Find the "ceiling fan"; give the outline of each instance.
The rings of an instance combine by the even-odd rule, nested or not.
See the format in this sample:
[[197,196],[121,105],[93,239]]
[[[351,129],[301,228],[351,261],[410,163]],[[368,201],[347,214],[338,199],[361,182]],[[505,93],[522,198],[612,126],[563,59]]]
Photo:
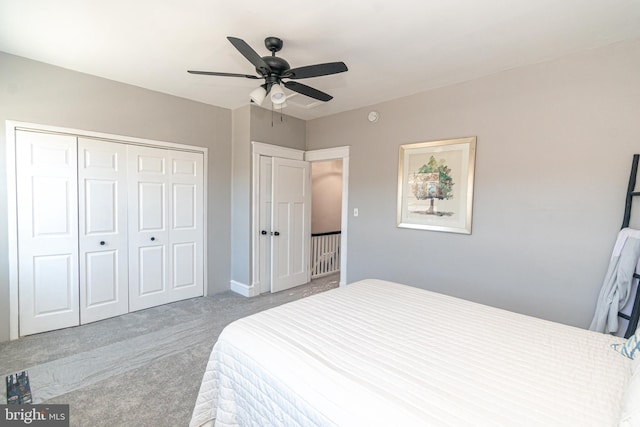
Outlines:
[[271,56],[262,57],[243,40],[235,37],[227,37],[233,46],[250,62],[254,65],[259,76],[254,75],[219,72],[188,70],[188,73],[195,74],[256,79],[264,78],[265,83],[251,92],[250,97],[256,104],[261,105],[268,94],[275,107],[282,108],[286,106],[286,95],[282,88],[282,84],[288,89],[306,96],[325,102],[332,100],[332,96],[319,90],[295,81],[283,81],[283,79],[291,79],[295,80],[335,74],[348,71],[347,66],[342,62],[333,62],[300,67],[291,69],[289,63],[282,58],[276,57],[275,53],[282,49],[283,41],[276,37],[267,37],[264,42],[267,49],[271,52]]

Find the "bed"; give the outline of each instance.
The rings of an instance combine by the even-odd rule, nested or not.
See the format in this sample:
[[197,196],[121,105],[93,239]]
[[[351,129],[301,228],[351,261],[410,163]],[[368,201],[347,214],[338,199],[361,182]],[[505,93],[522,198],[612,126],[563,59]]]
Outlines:
[[214,425],[297,425],[308,426],[409,425],[598,426],[633,425],[633,406],[640,406],[640,375],[634,375],[637,363],[613,350],[610,344],[624,344],[624,339],[522,315],[395,283],[370,279],[309,297],[238,320],[225,328],[213,348],[194,408],[191,426]]

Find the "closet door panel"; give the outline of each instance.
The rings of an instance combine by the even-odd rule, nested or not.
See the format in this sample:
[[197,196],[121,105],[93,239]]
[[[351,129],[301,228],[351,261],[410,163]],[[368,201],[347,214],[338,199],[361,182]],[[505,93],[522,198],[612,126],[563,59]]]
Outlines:
[[84,192],[81,192],[84,197],[86,205],[84,206],[85,220],[85,235],[94,236],[106,233],[116,233],[119,231],[117,214],[119,206],[118,199],[119,187],[117,179],[95,179],[85,178],[81,185],[84,185]]
[[168,170],[169,166],[168,150],[135,146],[128,146],[129,203],[128,207],[129,223],[129,296],[130,312],[170,302],[167,290],[167,278],[171,276],[171,264],[167,259],[169,251],[169,226],[170,202],[169,191],[170,186]]
[[166,229],[166,209],[162,208],[158,209],[158,207],[166,207],[165,193],[166,193],[165,183],[151,182],[138,182],[138,196],[137,200],[138,212],[138,222],[139,226],[138,231],[143,232],[164,232]]
[[19,334],[25,335],[72,326],[79,324],[78,265],[77,155],[76,138],[72,136],[22,131],[16,131],[16,169],[18,224],[18,274],[20,279],[18,287],[20,319]]
[[126,145],[107,141],[79,138],[78,143],[78,160],[80,232],[79,242],[80,254],[80,304],[81,323],[87,323],[123,314],[128,312],[127,201],[127,158]]
[[33,176],[31,180],[33,229],[34,237],[56,237],[71,236],[72,232],[71,228],[74,224],[74,213],[70,210],[74,208],[75,202],[73,192],[72,184],[69,177],[37,176]]
[[172,285],[174,289],[189,287],[196,285],[197,271],[199,264],[196,260],[196,244],[188,241],[187,243],[173,244],[173,260],[174,264],[180,267],[172,269],[174,273]]
[[195,297],[203,295],[203,271],[204,265],[203,252],[203,155],[198,153],[175,151],[170,151],[169,155],[171,162],[170,174],[171,190],[171,219],[170,224],[171,258],[172,272],[169,292],[173,301]]
[[[45,255],[33,257],[33,304],[36,317],[46,317],[57,314],[73,312],[74,288],[78,286],[72,282],[75,275],[72,269],[74,265],[72,254],[61,254],[59,255]],[[74,315],[74,325],[76,324]]]
[[166,265],[165,245],[160,244],[153,246],[145,246],[138,248],[138,267],[139,269],[138,292],[141,297],[152,296],[166,290]]
[[[84,258],[86,270],[84,277],[86,286],[86,302],[85,309],[89,309],[115,302],[122,296],[118,286],[120,281],[118,275],[118,251],[111,250],[109,251],[87,252]],[[126,313],[128,309],[128,302],[125,306],[126,311],[119,311],[112,316]],[[82,317],[82,323],[86,323],[90,321],[85,313]],[[112,317],[109,315],[103,318]]]
[[172,185],[173,191],[173,214],[172,229],[177,231],[190,230],[196,230],[196,209],[198,208],[197,197],[197,189],[195,184],[179,184],[175,183]]

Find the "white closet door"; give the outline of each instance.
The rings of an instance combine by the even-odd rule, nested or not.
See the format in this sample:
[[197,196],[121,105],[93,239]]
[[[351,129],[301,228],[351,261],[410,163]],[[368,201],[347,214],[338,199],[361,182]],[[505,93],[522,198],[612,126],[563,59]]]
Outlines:
[[170,248],[169,259],[171,275],[169,279],[169,301],[175,301],[203,295],[203,252],[204,237],[203,232],[203,157],[202,153],[175,151],[168,151],[170,164],[169,173],[170,196],[169,233]]
[[272,271],[271,290],[275,292],[291,288],[308,282],[310,278],[309,264],[310,260],[310,210],[311,206],[310,175],[310,167],[308,162],[273,157],[273,165],[272,192],[273,196],[272,209]]
[[76,140],[74,136],[17,131],[16,146],[18,232],[20,336],[72,326],[79,324],[78,266],[78,234],[77,163]]
[[128,146],[128,172],[129,190],[128,194],[129,234],[129,310],[134,311],[163,304],[168,302],[167,292],[168,288],[167,279],[171,274],[168,261],[169,241],[168,225],[169,221],[169,162],[167,150],[134,146]]
[[78,138],[78,186],[79,206],[80,296],[80,316],[82,324],[128,313],[127,226],[127,158],[126,145],[98,140]]
[[179,300],[203,295],[204,258],[203,175],[203,155],[199,153],[182,152],[151,148],[130,146],[128,150],[129,210],[129,309],[133,311]]

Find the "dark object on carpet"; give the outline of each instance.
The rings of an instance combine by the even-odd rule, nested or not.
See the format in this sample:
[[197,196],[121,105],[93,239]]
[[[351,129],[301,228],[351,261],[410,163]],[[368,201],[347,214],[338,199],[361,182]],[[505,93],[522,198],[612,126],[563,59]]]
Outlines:
[[32,399],[28,373],[27,371],[24,371],[6,376],[7,396],[7,404],[28,404],[32,403]]

